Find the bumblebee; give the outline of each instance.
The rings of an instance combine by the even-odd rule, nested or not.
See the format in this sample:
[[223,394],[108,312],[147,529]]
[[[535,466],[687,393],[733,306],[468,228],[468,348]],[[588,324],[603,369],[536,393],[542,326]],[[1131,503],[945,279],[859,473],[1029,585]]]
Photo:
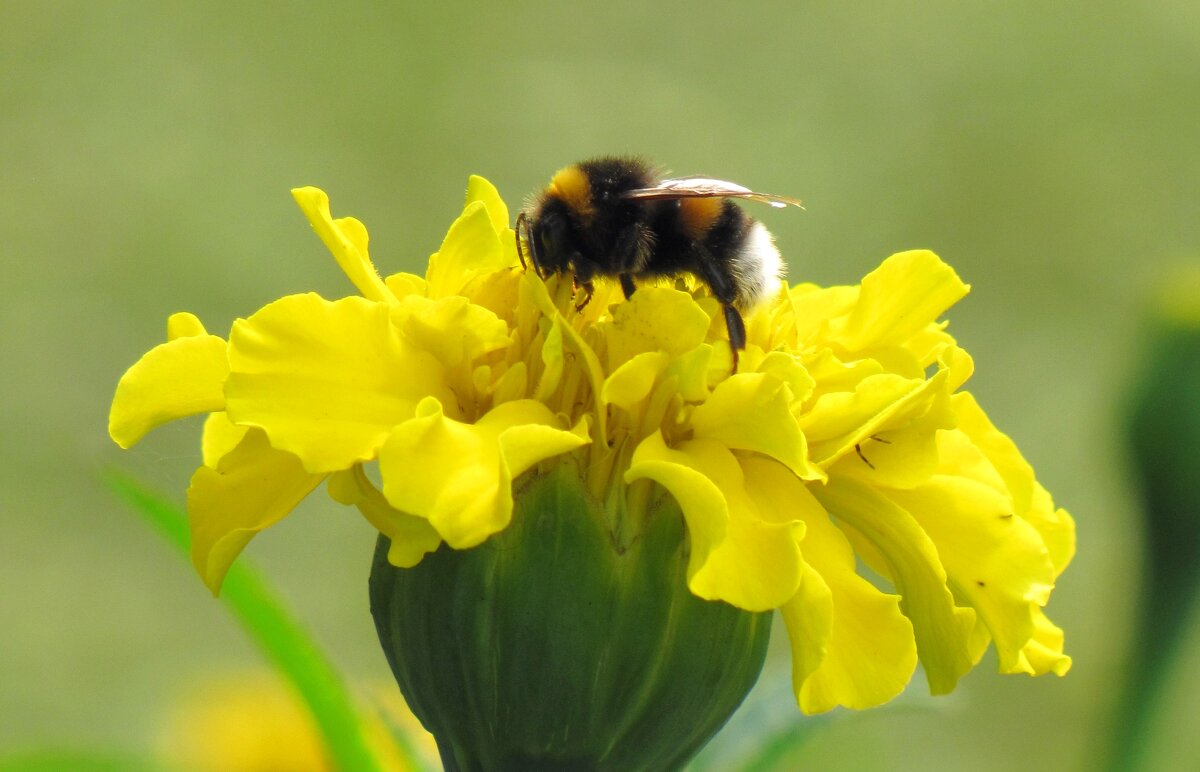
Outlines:
[[548,187],[519,213],[516,224],[517,250],[525,266],[525,244],[534,269],[542,276],[571,271],[584,296],[576,308],[581,310],[592,297],[594,277],[618,278],[627,300],[636,291],[635,281],[690,273],[703,282],[722,305],[736,372],[739,351],[746,346],[746,334],[742,314],[777,293],[787,270],[769,232],[730,199],[758,200],[776,207],[802,206],[797,199],[755,192],[734,183],[703,177],[663,179],[655,167],[638,157],[603,157],[571,165],[555,173]]

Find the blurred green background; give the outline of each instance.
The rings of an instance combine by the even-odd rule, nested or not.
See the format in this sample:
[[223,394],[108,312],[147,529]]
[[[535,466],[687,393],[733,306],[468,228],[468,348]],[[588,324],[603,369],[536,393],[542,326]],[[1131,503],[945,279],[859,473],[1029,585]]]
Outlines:
[[[775,233],[796,280],[852,284],[892,251],[932,247],[974,287],[951,315],[952,330],[977,360],[971,387],[997,424],[1017,441],[1044,483],[1079,522],[1079,556],[1054,593],[1049,615],[1066,630],[1075,667],[1066,679],[997,676],[991,654],[951,697],[931,699],[919,675],[902,698],[882,710],[833,714],[781,769],[1085,769],[1102,746],[1125,664],[1138,572],[1141,515],[1129,490],[1114,412],[1138,351],[1137,319],[1146,293],[1170,265],[1200,253],[1200,5],[1192,0],[1117,2],[920,3],[536,4],[33,3],[0,0],[0,360],[0,718],[0,754],[47,745],[139,750],[151,744],[169,707],[213,674],[256,666],[260,657],[186,564],[97,481],[98,470],[114,464],[180,500],[198,456],[198,423],[167,426],[124,455],[105,436],[108,403],[120,373],[163,337],[168,313],[193,310],[216,332],[282,294],[313,290],[332,297],[353,292],[287,195],[293,185],[314,184],[330,192],[335,212],[365,221],[381,271],[419,270],[459,210],[467,174],[480,173],[496,183],[513,210],[559,166],[599,153],[642,153],[683,174],[704,173],[806,200],[807,212],[757,212]],[[247,555],[269,575],[346,673],[368,683],[388,678],[367,610],[366,582],[374,534],[360,517],[319,497],[249,547]],[[1191,769],[1199,754],[1200,657],[1191,657],[1175,679],[1154,734],[1157,768]],[[799,720],[786,702],[786,661],[763,675],[774,721]]]

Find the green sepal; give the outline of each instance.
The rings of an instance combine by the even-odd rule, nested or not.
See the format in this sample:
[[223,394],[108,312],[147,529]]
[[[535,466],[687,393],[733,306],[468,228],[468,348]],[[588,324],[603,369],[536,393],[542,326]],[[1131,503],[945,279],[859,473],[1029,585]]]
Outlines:
[[694,597],[686,587],[687,541],[681,513],[668,496],[652,509],[641,536],[618,555],[597,503],[587,495],[575,464],[565,460],[543,474],[529,474],[519,481],[512,525],[477,548],[459,552],[444,546],[413,568],[401,569],[387,563],[388,539],[379,537],[370,582],[371,608],[386,656],[409,706],[437,740],[447,770],[663,770],[681,768],[725,723],[756,681],[765,657],[772,616]]

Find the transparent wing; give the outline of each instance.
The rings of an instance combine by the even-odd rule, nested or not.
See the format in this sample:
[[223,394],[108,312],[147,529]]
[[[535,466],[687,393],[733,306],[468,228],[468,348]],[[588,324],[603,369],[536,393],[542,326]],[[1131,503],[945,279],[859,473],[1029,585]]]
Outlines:
[[802,202],[798,199],[753,191],[736,183],[704,177],[697,176],[663,180],[651,187],[632,190],[624,194],[624,198],[644,200],[704,197],[717,197],[738,198],[758,201],[779,208],[789,205],[803,208]]

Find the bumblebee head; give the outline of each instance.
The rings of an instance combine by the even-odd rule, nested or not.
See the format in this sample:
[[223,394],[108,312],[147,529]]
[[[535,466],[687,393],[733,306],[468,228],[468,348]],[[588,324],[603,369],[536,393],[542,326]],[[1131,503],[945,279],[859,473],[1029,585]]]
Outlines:
[[569,246],[571,225],[567,216],[553,207],[542,206],[532,212],[523,211],[518,215],[515,230],[518,254],[525,267],[526,246],[530,261],[538,274],[544,278],[555,273],[565,272],[571,268],[571,257],[573,252]]

